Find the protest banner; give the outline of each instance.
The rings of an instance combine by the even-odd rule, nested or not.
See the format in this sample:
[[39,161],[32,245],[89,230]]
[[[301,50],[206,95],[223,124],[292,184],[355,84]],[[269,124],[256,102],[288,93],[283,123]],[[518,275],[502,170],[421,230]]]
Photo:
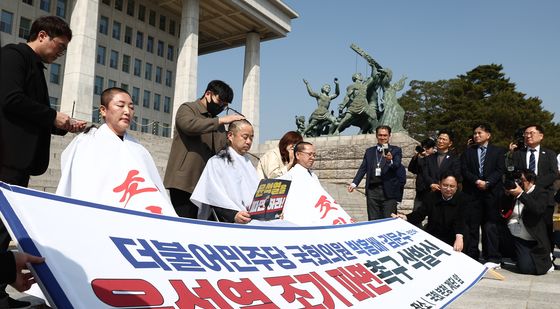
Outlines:
[[484,275],[486,268],[463,254],[452,251],[451,247],[400,219],[389,219],[360,223],[319,227],[259,227],[177,218],[90,203],[0,183],[0,212],[12,235],[24,252],[47,257],[44,264],[34,266],[34,272],[51,304],[59,308],[96,308],[115,307],[160,308],[299,308],[320,305],[325,308],[438,308],[446,306],[475,284]]

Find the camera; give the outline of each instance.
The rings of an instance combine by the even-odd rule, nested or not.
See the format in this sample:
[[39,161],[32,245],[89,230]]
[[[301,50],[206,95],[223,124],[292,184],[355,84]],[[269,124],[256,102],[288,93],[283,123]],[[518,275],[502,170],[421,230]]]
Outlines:
[[516,145],[515,151],[525,149],[525,143],[524,136],[525,128],[519,128],[515,131],[514,135],[514,139],[513,144]]
[[504,188],[508,190],[515,189],[517,185],[522,186],[521,178],[522,174],[521,171],[513,169],[514,170],[509,170],[504,173],[504,177],[503,182]]
[[418,145],[419,146],[416,146],[415,150],[417,153],[421,153],[425,151],[425,150],[422,146]]

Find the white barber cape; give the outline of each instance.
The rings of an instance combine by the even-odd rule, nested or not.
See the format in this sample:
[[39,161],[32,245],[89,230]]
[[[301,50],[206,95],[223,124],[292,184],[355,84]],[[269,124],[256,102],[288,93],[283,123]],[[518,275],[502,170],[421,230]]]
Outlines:
[[98,129],[93,128],[87,133],[82,133],[75,138],[62,153],[61,162],[62,175],[56,193],[64,196],[111,206],[172,216],[177,215],[169,199],[153,160],[148,151],[131,136],[126,133],[122,141],[105,123]]
[[237,211],[247,210],[247,206],[250,206],[259,183],[255,169],[248,157],[239,154],[229,146],[227,150],[233,160],[229,163],[226,158],[222,158],[217,155],[209,159],[201,176],[191,196],[191,201],[199,207],[198,218],[208,218],[210,211],[210,205]]
[[350,223],[355,222],[322,186],[319,181],[317,176],[311,171],[297,163],[288,173],[278,178],[292,181],[289,190],[284,207],[283,214],[283,219],[300,226],[319,226]]

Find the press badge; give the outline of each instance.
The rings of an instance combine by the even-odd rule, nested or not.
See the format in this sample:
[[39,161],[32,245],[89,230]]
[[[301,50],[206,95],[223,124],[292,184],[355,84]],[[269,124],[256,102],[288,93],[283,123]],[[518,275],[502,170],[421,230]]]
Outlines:
[[375,170],[375,176],[381,176],[381,168],[377,167]]

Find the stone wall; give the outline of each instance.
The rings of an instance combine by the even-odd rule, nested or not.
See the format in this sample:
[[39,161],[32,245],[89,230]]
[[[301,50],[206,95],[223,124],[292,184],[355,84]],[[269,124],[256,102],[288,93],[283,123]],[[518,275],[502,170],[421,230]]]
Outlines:
[[[367,221],[366,204],[364,190],[365,180],[361,182],[357,190],[352,193],[346,191],[347,184],[351,182],[362,160],[366,149],[376,143],[375,135],[356,135],[354,136],[346,136],[307,138],[306,140],[316,145],[318,156],[314,165],[315,171],[324,187],[350,215],[359,221]],[[75,135],[69,133],[66,137],[53,136],[51,140],[51,159],[49,168],[45,174],[31,179],[30,188],[54,193],[60,177],[60,155],[62,151],[71,141]],[[160,174],[164,175],[171,143],[171,139],[135,132],[131,133],[146,147],[153,157]],[[403,149],[403,163],[406,167],[414,152],[414,148],[418,143],[407,135],[400,133],[394,133],[391,138],[391,144],[399,146]],[[414,175],[408,173],[403,201],[398,208],[407,213],[412,207],[414,195]],[[277,147],[278,140],[272,140],[259,145],[250,152],[258,157],[273,147]],[[103,160],[107,160],[111,158],[99,158],[98,164],[103,164]],[[82,176],[87,180],[87,175]]]

